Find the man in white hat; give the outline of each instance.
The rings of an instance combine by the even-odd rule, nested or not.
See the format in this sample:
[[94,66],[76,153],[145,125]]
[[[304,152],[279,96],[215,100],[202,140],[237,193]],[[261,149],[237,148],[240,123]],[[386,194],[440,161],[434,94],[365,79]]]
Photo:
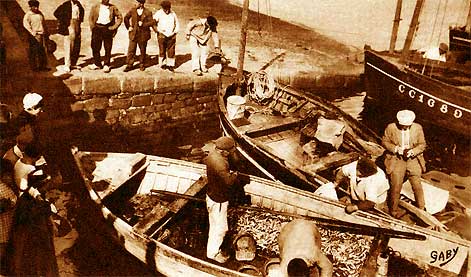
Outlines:
[[397,113],[397,122],[389,124],[386,128],[382,141],[383,146],[386,148],[387,152],[385,160],[386,172],[389,176],[391,184],[389,207],[391,215],[397,218],[403,216],[398,209],[398,204],[402,187],[406,173],[414,192],[416,206],[421,209],[425,209],[425,204],[424,195],[421,183],[421,173],[426,170],[423,154],[426,148],[426,144],[423,130],[421,125],[414,123],[415,117],[414,111],[406,110],[402,110]]

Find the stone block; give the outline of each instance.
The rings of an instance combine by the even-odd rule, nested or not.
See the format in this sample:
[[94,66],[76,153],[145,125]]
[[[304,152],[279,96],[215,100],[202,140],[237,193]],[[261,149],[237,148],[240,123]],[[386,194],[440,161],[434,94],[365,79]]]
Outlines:
[[192,93],[186,92],[187,93],[182,93],[177,95],[177,100],[184,100],[192,97]]
[[80,77],[76,77],[74,78],[70,78],[63,80],[63,82],[69,90],[71,94],[75,95],[79,95],[82,94],[83,89],[82,84],[82,78]]
[[192,98],[194,97],[184,100],[184,102],[186,106],[195,105],[197,104],[196,98]]
[[152,106],[155,112],[156,111],[158,112],[163,111],[170,110],[172,106],[171,104],[161,104],[157,105],[154,105]]
[[172,104],[172,109],[177,109],[185,107],[185,103],[181,101],[177,101],[173,103]]
[[154,76],[149,75],[143,76],[139,75],[138,75],[131,76],[126,76],[123,80],[121,90],[122,92],[136,94],[136,93],[140,93],[153,92],[154,90]]
[[120,113],[119,110],[108,110],[106,116],[105,120],[110,124],[115,124],[119,122]]
[[83,93],[88,95],[93,94],[97,95],[104,94],[117,94],[121,92],[121,82],[119,78],[114,76],[107,76],[103,77],[103,75],[99,74],[96,76],[89,76],[83,77],[82,85]]
[[108,103],[108,98],[102,97],[96,97],[98,98],[94,98],[87,100],[83,101],[84,106],[84,110],[88,111],[92,111],[98,109],[105,109],[109,106]]
[[74,112],[84,110],[84,106],[85,106],[83,102],[84,101],[79,101],[72,103],[70,106],[72,112]]
[[147,114],[149,115],[147,116],[149,121],[153,122],[159,120],[161,118],[159,113],[156,112],[154,113]]
[[152,103],[153,105],[157,104],[161,104],[164,103],[164,95],[158,94],[154,95],[152,95]]
[[204,96],[196,99],[197,102],[200,103],[216,102],[216,96],[212,96],[208,95],[210,96]]
[[194,79],[193,78],[194,83],[193,84],[193,91],[197,93],[199,92],[208,93],[217,93],[218,89],[218,83],[219,83],[217,75],[210,74],[206,74],[202,76]]
[[174,94],[166,94],[164,97],[164,103],[172,103],[176,101],[177,96]]
[[178,94],[188,92],[193,92],[193,80],[189,74],[173,74],[169,75],[165,74],[160,74],[156,76],[155,83],[155,89],[157,93],[171,93]]
[[147,106],[151,105],[152,99],[151,94],[147,93],[148,94],[144,94],[136,95],[131,98],[132,102],[132,106],[135,107]]
[[123,99],[119,98],[110,98],[109,101],[109,106],[116,109],[128,109],[130,106],[131,108],[131,99],[127,98],[125,99],[124,97]]
[[147,122],[147,115],[145,112],[145,111],[144,107],[139,107],[135,108],[131,108],[127,110],[126,115],[126,116],[131,124],[137,124],[144,123],[146,120]]

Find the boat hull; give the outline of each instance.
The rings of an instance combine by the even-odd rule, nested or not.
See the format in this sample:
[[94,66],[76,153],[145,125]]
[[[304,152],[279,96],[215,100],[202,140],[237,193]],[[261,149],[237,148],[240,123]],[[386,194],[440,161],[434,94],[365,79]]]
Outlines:
[[[391,106],[405,108],[413,110],[417,115],[419,121],[440,127],[471,138],[471,93],[456,86],[453,86],[412,71],[401,69],[386,58],[370,50],[365,50],[365,80],[367,95],[375,101],[379,106],[386,107],[387,111]],[[389,111],[394,114],[397,110]]]

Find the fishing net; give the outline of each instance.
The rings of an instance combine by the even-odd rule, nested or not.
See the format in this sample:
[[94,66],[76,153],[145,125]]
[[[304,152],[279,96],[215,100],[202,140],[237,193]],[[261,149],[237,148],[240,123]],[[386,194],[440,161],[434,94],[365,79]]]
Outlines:
[[264,106],[274,95],[275,91],[275,81],[266,71],[261,71],[250,74],[247,80],[247,89],[250,99]]

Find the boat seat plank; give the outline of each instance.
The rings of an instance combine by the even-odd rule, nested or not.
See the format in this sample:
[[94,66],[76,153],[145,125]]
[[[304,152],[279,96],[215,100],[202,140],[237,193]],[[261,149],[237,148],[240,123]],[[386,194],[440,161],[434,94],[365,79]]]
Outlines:
[[[175,200],[166,207],[157,206],[146,216],[137,223],[133,228],[138,232],[149,234],[156,231],[154,229],[162,227],[164,224],[157,224],[166,218],[166,223],[169,219],[169,217],[175,214],[187,204],[189,200],[181,198]],[[206,179],[201,178],[196,181],[186,190],[185,194],[191,196],[195,196],[206,184]]]
[[340,152],[336,152],[332,154],[324,157],[322,157],[310,164],[306,165],[301,168],[301,171],[314,175],[324,170],[333,168],[337,168],[350,163],[359,159],[359,154],[355,152],[347,153]]
[[258,137],[293,128],[298,126],[304,124],[305,120],[306,119],[302,119],[293,117],[289,117],[281,119],[277,119],[270,122],[266,122],[262,123],[247,125],[246,128],[240,128],[243,133],[244,131],[246,135],[253,138]]
[[105,180],[109,185],[105,189],[100,191],[96,189],[99,196],[103,199],[115,191],[130,179],[147,166],[146,161],[146,156],[141,153],[137,153],[126,159],[123,159],[119,157],[107,157],[100,161],[95,163],[96,167],[93,173],[94,179],[101,180]]

